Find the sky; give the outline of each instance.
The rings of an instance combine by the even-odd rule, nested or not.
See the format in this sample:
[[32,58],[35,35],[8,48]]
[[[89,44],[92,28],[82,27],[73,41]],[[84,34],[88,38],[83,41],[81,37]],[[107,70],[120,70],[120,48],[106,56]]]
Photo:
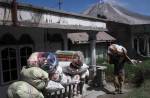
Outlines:
[[[134,12],[140,13],[141,14],[150,16],[150,0],[104,0],[104,2],[106,2],[115,3],[120,5]],[[80,13],[84,11],[93,4],[94,4],[100,1],[101,0],[61,0],[59,1],[63,1],[62,5],[61,6],[62,10],[70,12]],[[18,2],[22,2],[27,3],[38,6],[43,7],[58,9],[59,8],[58,3],[59,0],[22,0],[18,0]]]

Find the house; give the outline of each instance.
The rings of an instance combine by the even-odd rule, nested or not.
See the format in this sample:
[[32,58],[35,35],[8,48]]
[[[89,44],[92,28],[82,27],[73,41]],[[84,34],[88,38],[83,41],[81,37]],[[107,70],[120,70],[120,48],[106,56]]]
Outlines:
[[98,3],[93,5],[83,12],[84,15],[88,15],[93,16],[99,18],[107,19],[108,20],[106,24],[107,25],[108,33],[109,34],[116,38],[116,42],[126,47],[130,56],[135,56],[135,58],[137,54],[145,57],[146,56],[150,56],[150,16],[146,16],[133,12],[130,11],[124,8],[119,5],[111,3],[104,2],[102,3]]
[[[88,48],[90,44],[89,39],[90,36],[85,32],[82,32],[78,33],[70,33],[69,32],[68,37],[70,41],[70,45],[69,43],[71,50],[79,50],[83,52],[85,57],[85,60],[86,64],[90,64],[90,52],[89,54],[90,48]],[[106,59],[107,57],[107,49],[110,44],[111,43],[115,41],[116,39],[105,32],[98,32],[96,35],[96,59]]]
[[20,79],[20,74],[19,74],[22,67],[27,65],[27,59],[32,52],[37,51],[49,51],[54,52],[57,50],[68,50],[68,41],[67,34],[70,32],[85,32],[90,35],[91,40],[89,41],[90,45],[91,65],[95,65],[96,63],[95,54],[96,56],[95,49],[96,41],[95,43],[95,36],[98,32],[102,32],[106,31],[106,26],[105,19],[94,18],[86,15],[82,15],[73,13],[64,12],[59,10],[43,8],[32,6],[32,5],[13,3],[0,2],[0,92],[1,98],[5,98],[6,92],[6,90],[9,84],[15,81]]

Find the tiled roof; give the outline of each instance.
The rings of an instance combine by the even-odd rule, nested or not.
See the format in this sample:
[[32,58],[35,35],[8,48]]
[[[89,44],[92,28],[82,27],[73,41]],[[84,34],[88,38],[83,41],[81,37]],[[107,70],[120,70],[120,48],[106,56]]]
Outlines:
[[150,24],[150,16],[142,15],[141,14],[130,11],[129,10],[124,8],[119,5],[106,2],[104,3],[98,3],[93,5],[83,12],[84,15],[88,15],[96,17],[105,17],[105,19],[109,20],[107,21],[112,21],[121,23],[133,25],[142,24]]
[[[89,43],[89,36],[86,32],[82,32],[80,33],[70,33],[69,32],[68,37],[72,42],[73,43]],[[105,42],[112,41],[116,40],[116,39],[105,32],[98,32],[96,36],[96,42]]]

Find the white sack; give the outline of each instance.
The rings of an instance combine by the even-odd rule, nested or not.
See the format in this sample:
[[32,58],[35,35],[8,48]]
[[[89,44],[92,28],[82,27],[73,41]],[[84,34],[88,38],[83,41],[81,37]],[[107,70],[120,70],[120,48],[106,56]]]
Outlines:
[[15,82],[8,87],[8,91],[7,92],[8,98],[44,98],[43,94],[40,92],[35,88],[29,84],[23,81],[17,81],[19,82]]
[[64,88],[60,83],[56,82],[50,80],[48,83],[47,87],[46,85],[46,90],[49,91],[53,91],[60,90]]
[[34,67],[28,68],[23,67],[21,72],[21,76],[22,80],[26,81],[27,82],[39,90],[40,90],[44,89],[47,84],[48,80],[49,80],[48,73],[43,70],[42,69],[38,67]]

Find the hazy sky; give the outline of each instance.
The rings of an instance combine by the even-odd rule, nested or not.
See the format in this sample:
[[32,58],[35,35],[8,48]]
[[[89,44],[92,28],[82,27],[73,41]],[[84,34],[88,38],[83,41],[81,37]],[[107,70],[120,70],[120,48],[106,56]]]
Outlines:
[[[104,0],[104,2],[107,2],[116,3],[132,11],[140,13],[145,15],[149,15],[150,17],[150,0]],[[66,11],[79,13],[84,11],[86,9],[92,4],[97,3],[95,2],[99,2],[99,0],[62,0],[63,2],[62,6],[62,10]],[[39,6],[44,7],[46,7],[58,9],[58,1],[60,0],[17,0],[20,2],[24,2]]]

